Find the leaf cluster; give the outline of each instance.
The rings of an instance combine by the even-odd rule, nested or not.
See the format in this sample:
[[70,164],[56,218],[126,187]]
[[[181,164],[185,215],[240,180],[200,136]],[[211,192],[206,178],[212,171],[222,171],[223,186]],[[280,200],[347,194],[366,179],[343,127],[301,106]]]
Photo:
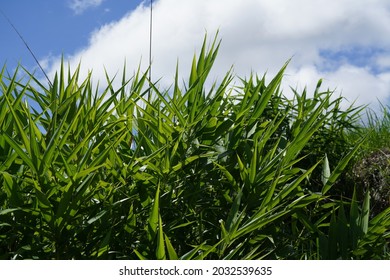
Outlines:
[[[294,91],[294,100],[287,99],[280,90],[284,72],[289,62],[267,83],[266,78],[252,75],[238,86],[232,86],[233,76],[229,71],[220,83],[210,83],[207,78],[218,53],[219,43],[216,38],[208,48],[205,39],[199,55],[194,57],[188,81],[181,85],[177,73],[172,88],[162,91],[139,70],[127,81],[125,67],[121,85],[115,90],[114,80],[107,76],[107,86],[103,89],[93,87],[90,76],[79,82],[79,67],[73,74],[62,67],[49,88],[28,72],[29,81],[18,79],[17,70],[13,76],[6,76],[4,67],[0,75],[0,258],[8,259],[175,259],[346,258],[383,257],[379,251],[388,247],[388,210],[369,221],[367,213],[368,197],[361,208],[354,197],[350,205],[350,215],[345,213],[344,208],[347,203],[333,197],[331,191],[362,143],[349,145],[343,135],[353,127],[358,109],[348,108],[345,112],[340,109],[341,98],[333,99],[330,91],[321,92],[319,83],[312,97]],[[352,236],[352,241],[343,242]]]

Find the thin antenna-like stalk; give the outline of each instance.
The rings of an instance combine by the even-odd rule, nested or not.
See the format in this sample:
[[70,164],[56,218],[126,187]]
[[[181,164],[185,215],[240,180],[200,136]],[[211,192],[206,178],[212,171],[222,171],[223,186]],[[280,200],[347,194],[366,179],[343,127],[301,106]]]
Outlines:
[[150,14],[149,33],[149,73],[148,77],[149,81],[148,100],[150,104],[151,100],[151,95],[152,81],[151,83],[152,75],[152,65],[151,67],[152,61],[152,33],[153,15],[153,2],[154,1],[150,0]]
[[153,0],[150,0],[150,22],[149,39],[149,80],[151,83],[152,73],[151,65],[152,63],[152,33],[153,15]]
[[52,83],[51,82],[43,68],[36,57],[23,37],[11,21],[0,8],[0,11],[3,16],[14,30],[22,41],[28,50],[43,73],[47,80],[50,86],[53,87]]

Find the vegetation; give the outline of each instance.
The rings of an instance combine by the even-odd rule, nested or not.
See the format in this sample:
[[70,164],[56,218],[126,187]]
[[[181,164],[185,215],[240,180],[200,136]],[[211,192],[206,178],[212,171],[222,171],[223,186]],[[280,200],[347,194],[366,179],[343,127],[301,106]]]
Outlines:
[[171,89],[162,91],[147,79],[147,74],[136,73],[129,81],[124,68],[122,85],[116,89],[111,78],[107,77],[108,86],[103,89],[93,88],[90,76],[79,82],[79,68],[73,74],[62,67],[51,86],[46,86],[28,72],[29,82],[18,78],[19,70],[9,77],[4,67],[0,74],[0,253],[1,259],[389,259],[390,208],[385,208],[374,215],[370,214],[370,189],[355,183],[352,170],[359,174],[357,163],[372,151],[379,132],[358,124],[363,108],[341,109],[342,98],[333,98],[331,91],[320,91],[321,80],[313,94],[293,90],[294,99],[287,99],[280,90],[286,63],[275,77],[268,82],[265,77],[252,76],[241,80],[240,86],[232,86],[233,76],[229,71],[220,83],[207,86],[206,80],[217,54],[219,45],[216,39],[207,50],[206,39],[199,54],[194,58],[188,81],[181,87],[177,74]]

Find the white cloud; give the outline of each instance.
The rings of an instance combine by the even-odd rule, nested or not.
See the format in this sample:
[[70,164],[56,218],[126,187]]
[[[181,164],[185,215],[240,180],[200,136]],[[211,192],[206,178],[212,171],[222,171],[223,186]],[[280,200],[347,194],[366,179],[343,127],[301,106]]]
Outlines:
[[325,90],[335,91],[335,97],[342,95],[345,99],[344,108],[352,104],[359,106],[362,105],[368,105],[374,109],[379,107],[378,100],[384,101],[390,97],[390,73],[376,74],[371,73],[368,69],[345,64],[340,67],[334,72],[322,72],[317,70],[314,66],[310,65],[304,66],[298,69],[294,69],[287,72],[286,80],[290,86],[299,90],[303,90],[304,86],[308,88],[309,92],[313,92],[319,79],[323,79],[322,88]]
[[[180,74],[188,73],[193,54],[199,50],[206,30],[210,40],[219,28],[222,43],[212,75],[221,78],[234,64],[234,71],[239,76],[247,76],[252,71],[262,74],[267,71],[269,79],[292,56],[292,61],[287,69],[285,83],[302,88],[306,85],[312,90],[319,78],[324,78],[324,88],[335,89],[349,100],[361,104],[376,102],[376,98],[384,100],[390,97],[390,72],[389,67],[390,37],[385,35],[390,33],[390,5],[388,0],[367,0],[363,1],[343,0],[334,1],[324,0],[248,0],[242,1],[226,0],[159,0],[154,3],[153,32],[153,76],[155,80],[162,77],[161,86],[168,86],[172,83],[177,59],[179,59]],[[137,9],[129,13],[121,19],[99,28],[92,33],[88,46],[68,57],[73,67],[81,61],[85,74],[87,69],[92,69],[96,80],[105,81],[104,66],[110,75],[120,72],[126,59],[128,69],[136,70],[141,60],[142,70],[148,67],[149,37],[149,8],[141,4]],[[354,64],[354,58],[342,59],[325,57],[321,54],[321,50],[337,51],[357,46],[359,49],[368,48],[385,50],[383,54],[373,55],[365,60],[367,65]],[[84,9],[82,3],[92,5],[102,1],[80,1],[72,1],[79,4],[79,10]],[[50,69],[51,73],[58,69],[59,61],[55,60]],[[371,71],[374,66],[379,70],[375,74]],[[325,67],[332,64],[330,69]]]
[[389,52],[386,54],[378,55],[375,59],[376,66],[381,70],[390,70],[390,52]]
[[69,7],[78,15],[82,14],[84,11],[92,7],[97,7],[101,5],[104,0],[71,0],[70,4],[69,2]]

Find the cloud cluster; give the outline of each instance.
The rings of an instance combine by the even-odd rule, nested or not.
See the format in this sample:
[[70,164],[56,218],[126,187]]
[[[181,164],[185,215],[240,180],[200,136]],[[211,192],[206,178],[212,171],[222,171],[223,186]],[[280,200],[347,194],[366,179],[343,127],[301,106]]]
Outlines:
[[[218,29],[222,43],[212,76],[221,79],[233,64],[235,74],[244,77],[255,71],[261,75],[267,72],[269,79],[290,57],[292,59],[286,73],[285,84],[294,88],[303,89],[306,85],[309,91],[314,89],[318,79],[323,78],[324,89],[328,88],[359,104],[376,103],[377,98],[385,104],[390,96],[390,36],[390,2],[386,0],[367,0],[363,1],[343,0],[334,1],[324,0],[246,0],[242,1],[198,0],[160,0],[155,2],[153,9],[153,76],[155,80],[162,77],[161,86],[169,86],[172,82],[177,61],[179,60],[180,73],[188,73],[193,55],[199,50],[206,31],[211,40]],[[112,75],[122,70],[125,60],[128,68],[135,69],[141,64],[141,69],[148,68],[149,38],[149,21],[150,11],[145,2],[119,20],[98,28],[91,34],[89,44],[83,49],[67,57],[73,67],[80,62],[85,72],[92,68],[96,80],[105,80],[104,68]],[[74,1],[80,10],[89,5],[98,4],[102,1]],[[50,69],[52,73],[58,69],[58,60],[53,60]]]
[[97,7],[101,5],[104,0],[71,0],[71,1],[69,4],[69,8],[71,8],[77,16],[81,14],[86,10],[92,7]]

